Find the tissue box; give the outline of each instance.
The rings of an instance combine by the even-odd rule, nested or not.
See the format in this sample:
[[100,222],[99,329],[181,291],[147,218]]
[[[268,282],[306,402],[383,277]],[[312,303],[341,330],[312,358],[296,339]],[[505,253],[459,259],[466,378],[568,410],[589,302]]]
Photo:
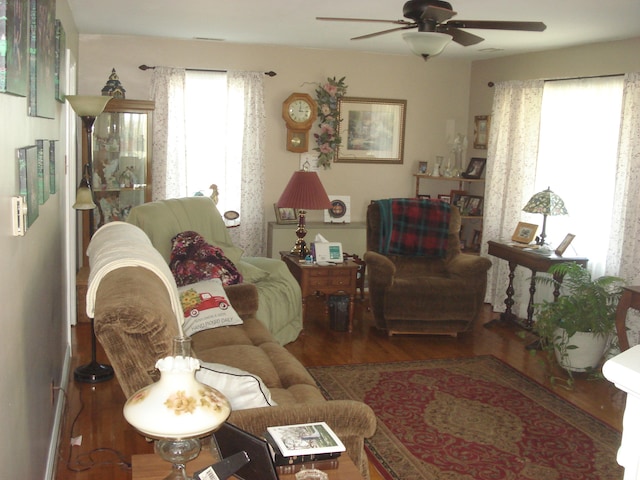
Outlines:
[[315,253],[315,260],[319,263],[324,262],[339,263],[343,263],[343,257],[342,244],[339,242],[314,242],[312,246]]

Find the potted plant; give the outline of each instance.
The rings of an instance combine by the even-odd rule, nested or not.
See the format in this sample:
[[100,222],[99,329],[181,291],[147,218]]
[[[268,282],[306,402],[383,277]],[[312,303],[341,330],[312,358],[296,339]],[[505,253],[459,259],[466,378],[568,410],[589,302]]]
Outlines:
[[542,347],[553,350],[559,364],[570,373],[589,371],[598,366],[615,331],[615,313],[622,291],[623,279],[612,276],[604,276],[594,279],[586,268],[576,263],[568,262],[554,265],[549,270],[553,277],[545,276],[537,277],[536,282],[557,287],[561,285],[563,294],[554,301],[546,301],[535,305],[537,315],[533,330],[539,335]]

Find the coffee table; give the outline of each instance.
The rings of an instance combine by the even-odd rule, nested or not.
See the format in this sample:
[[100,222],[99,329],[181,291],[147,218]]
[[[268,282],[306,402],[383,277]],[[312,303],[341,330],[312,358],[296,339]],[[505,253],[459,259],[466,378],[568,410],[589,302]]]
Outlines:
[[[167,462],[163,460],[156,454],[132,455],[132,480],[161,480],[169,474],[171,470],[171,465]],[[340,457],[338,469],[325,470],[330,480],[363,480],[359,470],[347,455],[343,453]],[[188,463],[186,468],[189,475],[218,461],[213,456],[209,450],[203,449],[200,455],[194,460]],[[280,480],[295,480],[295,474],[283,474],[279,476]]]

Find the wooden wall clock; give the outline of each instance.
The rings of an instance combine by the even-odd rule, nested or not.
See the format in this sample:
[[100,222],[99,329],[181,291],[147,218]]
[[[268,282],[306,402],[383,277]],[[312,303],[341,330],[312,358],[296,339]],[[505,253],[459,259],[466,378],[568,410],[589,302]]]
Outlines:
[[317,107],[316,103],[310,95],[303,93],[293,93],[283,102],[282,113],[283,118],[285,121],[287,130],[286,147],[288,151],[303,153],[309,151],[309,131],[317,117]]

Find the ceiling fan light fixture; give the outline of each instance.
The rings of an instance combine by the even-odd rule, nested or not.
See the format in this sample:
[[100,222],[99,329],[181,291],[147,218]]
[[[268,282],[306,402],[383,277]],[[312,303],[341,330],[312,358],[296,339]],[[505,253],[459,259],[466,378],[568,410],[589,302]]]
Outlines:
[[435,32],[406,32],[402,34],[404,40],[409,46],[412,51],[417,55],[423,56],[423,58],[431,57],[440,54],[451,41],[453,37],[447,34]]

